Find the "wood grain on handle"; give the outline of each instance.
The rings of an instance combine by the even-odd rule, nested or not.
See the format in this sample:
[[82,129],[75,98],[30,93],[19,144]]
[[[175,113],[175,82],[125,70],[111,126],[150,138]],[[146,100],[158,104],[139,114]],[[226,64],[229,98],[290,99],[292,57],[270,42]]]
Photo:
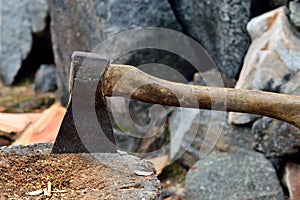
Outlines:
[[124,65],[111,65],[106,71],[102,78],[102,91],[105,96],[122,96],[144,102],[164,105],[216,110],[238,112],[262,115],[281,120],[300,128],[300,96],[297,96],[260,91],[213,87],[186,85],[188,84],[177,83],[164,80],[147,74],[132,66]]

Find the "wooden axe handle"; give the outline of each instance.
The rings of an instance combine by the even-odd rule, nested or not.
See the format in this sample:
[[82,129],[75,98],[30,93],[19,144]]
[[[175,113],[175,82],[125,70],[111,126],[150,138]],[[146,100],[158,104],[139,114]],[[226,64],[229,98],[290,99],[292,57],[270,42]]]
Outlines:
[[106,96],[122,96],[144,102],[172,106],[177,106],[193,108],[207,109],[225,111],[240,112],[245,113],[262,115],[281,120],[300,128],[300,96],[296,96],[276,93],[259,91],[228,88],[215,87],[197,86],[179,83],[163,80],[145,73],[135,67],[126,65],[110,65],[105,72],[102,78],[102,94]]

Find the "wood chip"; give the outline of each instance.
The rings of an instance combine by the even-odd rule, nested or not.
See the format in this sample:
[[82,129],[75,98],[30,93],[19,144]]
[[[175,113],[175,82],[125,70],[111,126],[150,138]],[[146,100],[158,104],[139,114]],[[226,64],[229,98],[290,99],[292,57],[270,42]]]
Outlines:
[[153,172],[142,171],[140,170],[135,170],[135,174],[141,176],[146,176],[153,175]]
[[43,191],[44,195],[44,196],[48,196],[48,191],[46,187]]
[[52,182],[48,181],[47,186],[48,196],[51,196],[51,183]]
[[31,196],[39,195],[43,193],[43,190],[41,189],[38,190],[26,193]]
[[169,159],[168,155],[164,155],[164,156],[154,158],[149,160],[150,161],[153,163],[156,170],[156,175],[162,174],[160,173],[163,171],[164,167],[166,167],[169,163]]

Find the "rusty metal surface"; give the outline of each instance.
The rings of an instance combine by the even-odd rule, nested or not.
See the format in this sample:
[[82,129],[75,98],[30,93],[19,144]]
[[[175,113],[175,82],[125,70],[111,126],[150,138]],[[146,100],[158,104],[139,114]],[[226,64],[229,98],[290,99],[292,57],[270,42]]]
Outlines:
[[72,59],[70,77],[70,98],[66,114],[64,118],[57,137],[52,150],[52,153],[116,153],[116,147],[113,131],[106,104],[106,100],[101,89],[101,78],[106,68],[109,64],[109,60],[100,55],[81,52],[74,52]]

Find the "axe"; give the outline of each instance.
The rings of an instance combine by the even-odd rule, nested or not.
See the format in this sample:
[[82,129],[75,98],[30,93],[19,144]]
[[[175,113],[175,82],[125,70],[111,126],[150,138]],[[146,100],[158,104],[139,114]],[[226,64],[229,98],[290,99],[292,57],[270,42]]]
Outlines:
[[102,55],[83,52],[74,52],[72,56],[69,85],[70,91],[69,104],[51,153],[113,153],[117,152],[112,125],[110,119],[105,96],[122,96],[127,97],[129,93],[131,99],[149,103],[171,106],[177,106],[201,109],[207,109],[263,115],[283,121],[300,128],[300,96],[282,94],[260,91],[215,87],[197,86],[167,81],[150,75],[132,66],[126,65],[118,65],[110,64],[109,59]]

